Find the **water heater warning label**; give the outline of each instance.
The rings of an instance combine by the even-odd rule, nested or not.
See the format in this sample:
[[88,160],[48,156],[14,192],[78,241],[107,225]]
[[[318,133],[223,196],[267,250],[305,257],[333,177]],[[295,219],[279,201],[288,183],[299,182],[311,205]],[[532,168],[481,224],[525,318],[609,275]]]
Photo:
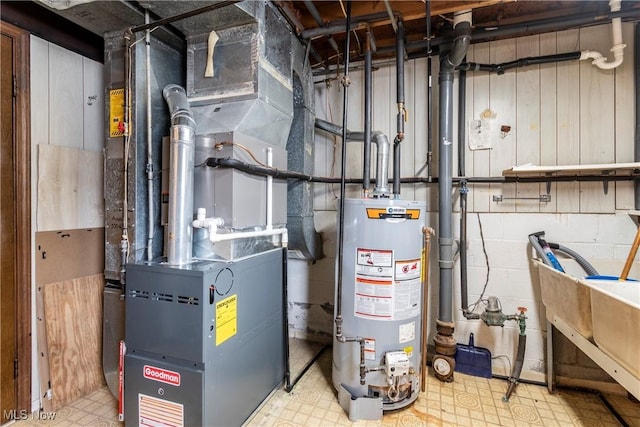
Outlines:
[[365,354],[365,360],[376,360],[375,341],[375,339],[367,338],[365,338],[364,350]]
[[358,317],[384,321],[405,320],[420,315],[420,306],[422,260],[418,258],[405,260],[394,260],[393,251],[388,250],[357,248],[354,305],[354,315]]
[[420,311],[421,281],[421,258],[409,260],[397,260],[395,263],[394,302],[394,320],[405,320],[419,315]]
[[356,270],[357,275],[377,277],[392,278],[393,274],[393,251],[389,250],[376,250],[359,248],[357,249]]
[[233,295],[216,303],[216,346],[221,344],[238,333],[237,332],[237,295]]
[[372,280],[359,277],[356,279],[355,294],[355,316],[383,320],[392,320],[393,298],[392,280]]

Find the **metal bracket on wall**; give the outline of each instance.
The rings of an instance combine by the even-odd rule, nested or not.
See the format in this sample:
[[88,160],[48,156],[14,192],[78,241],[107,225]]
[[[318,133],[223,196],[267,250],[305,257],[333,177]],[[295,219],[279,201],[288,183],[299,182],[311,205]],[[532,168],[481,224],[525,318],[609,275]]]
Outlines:
[[609,180],[605,177],[611,174],[611,171],[607,170],[608,171],[602,171],[603,178],[603,182],[602,180],[604,194],[606,195],[608,194],[609,184]]
[[506,200],[536,200],[540,202],[550,202],[551,200],[551,195],[549,194],[542,194],[538,197],[505,197],[502,195],[493,195],[492,198],[493,202],[498,202],[496,203],[502,202]]

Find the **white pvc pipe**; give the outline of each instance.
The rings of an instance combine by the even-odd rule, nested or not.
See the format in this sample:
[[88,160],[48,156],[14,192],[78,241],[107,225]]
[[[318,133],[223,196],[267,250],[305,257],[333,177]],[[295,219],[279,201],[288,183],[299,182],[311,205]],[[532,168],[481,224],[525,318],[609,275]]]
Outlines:
[[[623,63],[623,51],[626,46],[623,42],[622,39],[621,18],[617,17],[618,18],[612,18],[612,32],[613,44],[610,50],[614,56],[614,60],[610,62],[607,62],[607,58],[598,52],[585,50],[581,52],[580,60],[593,59],[592,64],[601,69],[612,69],[617,67]],[[609,5],[612,12],[618,12],[621,8],[621,0],[610,0]]]
[[217,218],[213,217],[209,218],[206,217],[206,208],[198,208],[196,219],[192,223],[193,228],[207,228],[210,235],[217,233],[218,227],[224,226],[224,222],[223,218]]
[[288,247],[288,232],[286,228],[278,228],[274,229],[273,229],[267,230],[268,229],[255,231],[238,232],[226,233],[222,234],[210,233],[209,240],[213,243],[232,240],[249,238],[256,237],[273,236],[278,235],[282,235],[281,243],[282,247]]
[[[267,176],[266,201],[266,229],[271,231],[272,227],[273,207],[273,176]],[[273,154],[272,147],[267,147],[267,166],[272,167],[273,165]]]
[[194,219],[191,225],[195,228],[207,228],[209,232],[209,239],[212,243],[240,239],[269,236],[282,235],[281,242],[282,247],[288,247],[288,231],[285,227],[273,229],[273,228],[262,230],[236,232],[217,234],[218,227],[224,226],[224,220],[221,218],[206,218],[206,208],[198,208],[195,221]]

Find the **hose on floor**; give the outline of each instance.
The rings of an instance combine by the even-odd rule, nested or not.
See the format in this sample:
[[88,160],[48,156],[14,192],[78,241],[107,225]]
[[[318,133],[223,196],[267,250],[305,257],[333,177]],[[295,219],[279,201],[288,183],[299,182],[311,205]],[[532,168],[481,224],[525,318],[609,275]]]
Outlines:
[[513,371],[511,376],[509,379],[509,385],[507,390],[505,394],[502,398],[503,402],[509,402],[509,399],[519,381],[520,375],[522,370],[526,345],[526,334],[519,334],[517,355]]

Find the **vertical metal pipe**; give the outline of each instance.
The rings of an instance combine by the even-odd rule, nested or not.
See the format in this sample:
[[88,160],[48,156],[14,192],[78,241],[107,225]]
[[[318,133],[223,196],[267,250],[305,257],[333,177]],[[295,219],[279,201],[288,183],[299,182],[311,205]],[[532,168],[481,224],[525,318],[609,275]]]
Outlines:
[[122,220],[120,250],[121,257],[120,274],[120,282],[123,294],[125,294],[126,270],[126,264],[128,260],[129,247],[128,234],[128,173],[129,151],[131,115],[131,86],[132,66],[131,62],[132,58],[132,43],[133,33],[129,30],[124,32],[125,51],[124,66],[125,73],[124,96],[125,101],[124,110],[124,129],[123,156],[123,184],[122,189],[123,193],[122,206]]
[[401,161],[401,146],[399,141],[394,143],[393,150],[393,193],[395,198],[399,197],[401,185],[400,179]]
[[[153,138],[151,94],[151,54],[150,29],[147,29],[145,36],[146,62],[146,109],[147,131],[147,163],[146,165],[147,179],[148,215],[147,260],[151,261],[153,257],[154,219],[155,221],[154,208],[153,177]],[[150,20],[148,8],[145,11],[145,24],[149,23]]]
[[285,375],[284,376],[285,386],[284,384],[285,391],[290,392],[292,388],[291,379],[290,354],[289,337],[288,308],[288,251],[286,247],[282,247],[282,258],[283,300],[282,299],[283,307],[284,350]]
[[400,144],[404,138],[404,125],[406,117],[404,89],[404,75],[405,33],[404,25],[402,20],[397,20],[396,45],[396,99],[398,111],[397,116],[397,134],[394,140],[394,148],[393,153],[394,157],[393,180],[393,192],[395,197],[399,197],[401,185],[400,181],[401,171],[401,149]]
[[458,177],[466,177],[466,149],[465,151],[466,129],[466,71],[461,69],[458,73],[458,89],[459,87],[458,96]]
[[[273,176],[267,176],[266,179],[266,229],[270,231],[273,227],[272,224],[273,218]],[[267,166],[272,168],[273,164],[273,151],[272,147],[267,147]]]
[[461,306],[463,313],[467,311],[468,305],[468,285],[467,252],[467,199],[468,189],[466,185],[466,181],[462,181],[460,184],[460,246],[459,250],[460,252],[460,272]]
[[440,137],[439,150],[439,257],[440,278],[439,307],[439,320],[443,322],[453,322],[452,309],[453,253],[452,214],[453,143],[453,84],[455,67],[459,65],[465,56],[471,37],[471,12],[462,12],[454,17],[454,25],[455,37],[451,51],[441,59],[439,78],[439,93],[440,97],[439,120]]
[[428,78],[427,98],[427,174],[429,181],[431,181],[432,175],[432,148],[433,144],[432,123],[432,114],[433,108],[432,104],[433,100],[432,89],[432,60],[431,56],[432,52],[431,45],[431,0],[426,0],[425,3],[426,27],[427,59],[427,80]]
[[363,189],[366,197],[368,193],[370,185],[371,144],[372,118],[372,62],[371,39],[372,36],[370,28],[367,32],[365,48],[365,60],[364,83],[365,87],[364,100],[364,108],[365,112],[364,119],[364,135],[363,158]]
[[432,59],[430,53],[427,59],[427,76],[428,80],[427,97],[427,171],[427,175],[430,182],[433,174],[432,169],[433,159],[432,161],[433,153],[433,99],[432,76],[433,75],[432,68]]
[[[327,24],[323,20],[319,12],[315,6],[312,0],[304,0],[305,5],[307,9],[311,15],[318,25],[319,27],[323,27]],[[328,41],[332,48],[336,51],[338,55],[340,54],[338,46],[334,38],[329,34],[327,37]]]
[[[637,107],[640,101],[640,24],[636,24],[635,31],[634,55],[635,61],[635,103],[636,107],[635,122],[636,125],[635,130],[634,159],[635,162],[640,162],[640,108]],[[640,211],[640,179],[636,178],[634,182],[635,196],[635,209]]]
[[349,70],[350,51],[351,1],[347,0],[347,9],[345,37],[344,60],[343,95],[343,120],[341,156],[340,195],[339,212],[339,220],[337,232],[338,244],[336,300],[336,338],[340,341],[345,339],[342,333],[342,305],[343,265],[342,265],[344,249],[344,222],[345,210],[344,201],[346,193],[346,154],[348,106],[348,92],[349,80],[348,76]]
[[[403,113],[405,101],[404,86],[404,73],[405,41],[405,31],[403,21],[399,20],[398,23],[398,30],[396,36],[396,59],[397,77],[396,81],[397,99],[398,108],[402,107],[402,110],[398,113]],[[400,125],[401,120],[399,120],[399,131],[403,130],[403,126]],[[402,122],[404,121],[404,117],[402,117]]]
[[439,114],[440,141],[439,146],[439,177],[438,181],[439,191],[439,265],[440,269],[439,296],[439,320],[446,322],[452,322],[452,280],[453,258],[452,209],[452,155],[453,137],[452,133],[453,113],[453,68],[447,66],[445,56],[440,63],[439,88],[440,105]]
[[428,298],[430,257],[431,235],[434,234],[434,230],[430,227],[424,227],[423,230],[424,237],[423,244],[424,255],[423,260],[423,267],[424,271],[423,280],[423,297],[421,333],[421,391],[425,393],[426,387],[426,374],[427,346],[428,324],[427,326],[428,316]]
[[[460,243],[459,248],[460,254],[460,276],[461,304],[463,312],[466,312],[468,305],[468,286],[467,263],[467,200],[468,188],[465,180],[460,182],[459,192],[460,196]],[[458,85],[459,89],[458,94],[458,177],[466,177],[465,151],[466,131],[466,71],[460,70],[458,76]]]
[[167,262],[172,265],[182,265],[192,261],[192,230],[193,208],[194,168],[195,144],[195,125],[184,89],[178,85],[170,84],[164,88],[163,94],[169,107],[172,124],[170,131],[170,157],[169,184],[168,229]]

